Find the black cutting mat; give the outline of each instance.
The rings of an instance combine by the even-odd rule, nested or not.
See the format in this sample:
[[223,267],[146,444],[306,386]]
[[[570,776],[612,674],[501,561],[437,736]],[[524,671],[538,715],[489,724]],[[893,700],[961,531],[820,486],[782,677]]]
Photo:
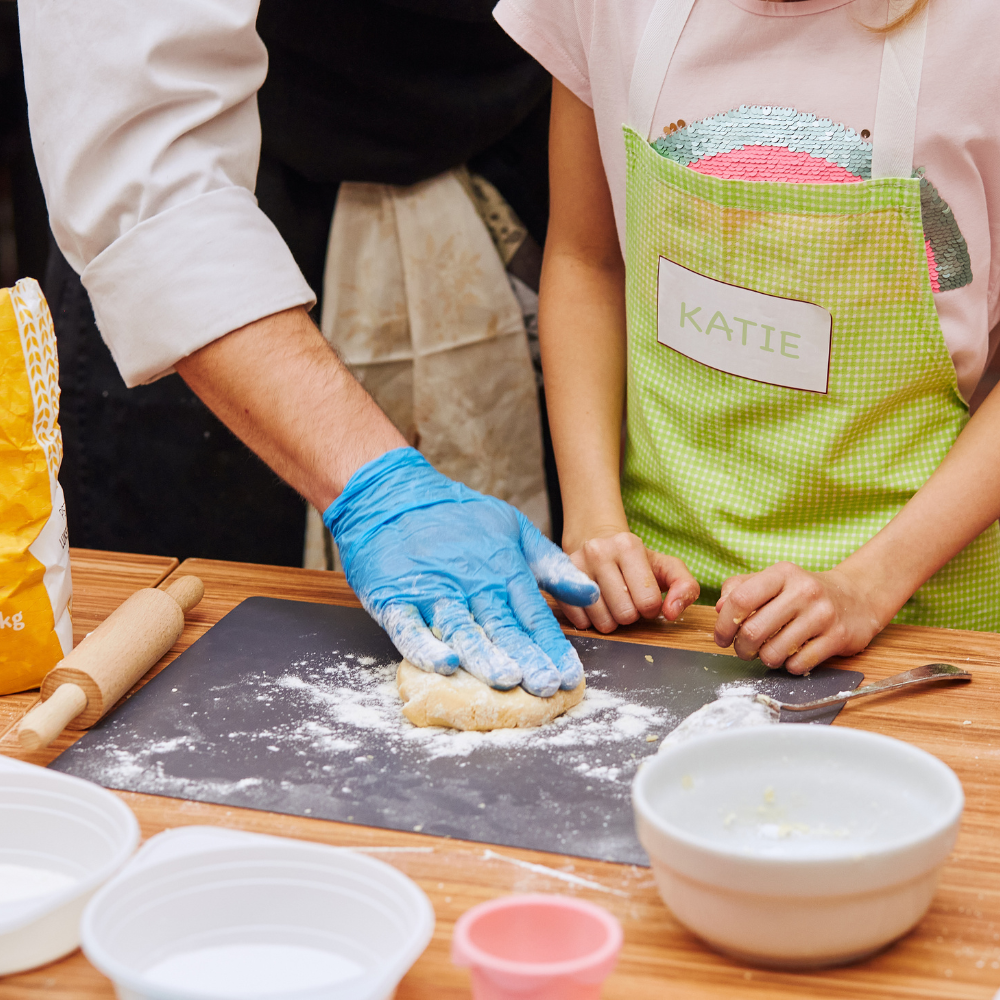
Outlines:
[[[639,761],[657,750],[659,740],[690,713],[717,697],[721,686],[743,681],[781,700],[799,702],[858,686],[863,674],[821,667],[803,679],[728,657],[573,635],[588,676],[588,698],[567,716],[542,729],[471,733],[416,729],[402,717],[393,679],[398,655],[381,629],[362,610],[257,597],[242,602],[124,705],[57,758],[50,766],[111,788],[452,837],[635,864],[649,863],[634,834],[629,787]],[[837,708],[797,716],[795,721],[833,721]]]

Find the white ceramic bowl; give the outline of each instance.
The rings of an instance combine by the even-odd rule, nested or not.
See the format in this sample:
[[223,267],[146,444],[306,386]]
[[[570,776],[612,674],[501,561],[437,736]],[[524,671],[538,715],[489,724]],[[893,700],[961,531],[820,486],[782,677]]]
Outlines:
[[651,859],[660,894],[677,919],[718,950],[756,964],[787,968],[817,967],[851,963],[881,949],[909,931],[924,915],[934,894],[939,872],[955,841],[964,802],[960,781],[944,763],[911,745],[884,736],[838,727],[801,724],[764,727],[713,734],[668,748],[641,766],[633,785],[633,802],[639,838]]
[[385,1000],[430,941],[435,917],[429,899],[413,881],[390,865],[349,850],[295,840],[191,826],[152,837],[122,874],[97,893],[84,913],[81,929],[85,955],[113,981],[120,1000],[253,1000],[257,998]]
[[139,841],[139,827],[134,815],[119,797],[90,782],[0,756],[0,976],[46,964],[74,950],[80,944],[79,923],[84,907],[96,890],[124,865]]

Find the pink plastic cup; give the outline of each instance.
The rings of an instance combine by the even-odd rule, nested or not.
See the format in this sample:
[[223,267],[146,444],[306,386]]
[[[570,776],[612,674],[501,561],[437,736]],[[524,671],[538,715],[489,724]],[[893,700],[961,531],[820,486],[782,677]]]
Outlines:
[[471,970],[474,1000],[598,1000],[603,982],[615,966],[624,936],[619,921],[603,908],[587,902],[562,896],[533,894],[506,897],[472,907],[456,923],[452,943],[452,963]]

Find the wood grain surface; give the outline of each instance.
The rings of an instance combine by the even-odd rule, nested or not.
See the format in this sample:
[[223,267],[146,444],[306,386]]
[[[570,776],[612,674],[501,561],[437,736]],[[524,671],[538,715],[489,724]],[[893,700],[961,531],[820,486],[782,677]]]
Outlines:
[[[468,974],[452,967],[447,953],[454,919],[475,903],[507,893],[531,891],[572,893],[605,906],[623,921],[626,939],[620,964],[605,986],[604,1000],[706,1000],[710,998],[807,997],[822,1000],[872,1000],[876,998],[989,1000],[1000,983],[1000,635],[892,626],[862,654],[840,664],[864,671],[869,681],[924,663],[943,660],[969,667],[976,677],[971,685],[927,689],[860,701],[844,709],[837,723],[897,736],[934,753],[955,769],[965,786],[967,805],[961,833],[929,914],[913,933],[877,957],[854,967],[815,973],[784,974],[754,969],[715,955],[679,926],[661,903],[647,869],[316,820],[121,792],[138,817],[145,837],[179,825],[208,824],[365,848],[413,877],[431,897],[438,918],[433,942],[399,987],[398,1000],[454,1000],[469,997]],[[176,572],[200,575],[207,589],[202,603],[191,613],[179,642],[147,676],[151,676],[246,596],[260,595],[357,606],[355,598],[339,574],[188,559]],[[0,980],[0,1000],[93,1000],[114,997],[111,985],[79,954],[32,972]],[[718,653],[712,639],[713,611],[697,607],[678,623],[643,623],[620,630],[618,639]],[[44,764],[59,752],[55,747],[27,758]],[[116,605],[111,598],[104,603],[105,615]],[[0,740],[0,752],[18,751]],[[0,712],[10,712],[1,698]]]

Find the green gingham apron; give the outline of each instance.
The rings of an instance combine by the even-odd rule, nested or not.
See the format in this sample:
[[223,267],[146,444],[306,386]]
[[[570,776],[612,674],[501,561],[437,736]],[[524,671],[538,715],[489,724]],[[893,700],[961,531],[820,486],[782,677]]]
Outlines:
[[[626,127],[627,177],[628,439],[621,489],[630,526],[649,547],[682,558],[702,585],[702,602],[715,602],[725,578],[787,560],[811,571],[829,570],[885,526],[940,464],[969,418],[937,316],[929,278],[918,181],[912,177],[917,92],[926,19],[887,40],[874,131],[872,180],[855,183],[803,184],[727,180],[706,176],[663,157],[648,142],[656,102],[674,48],[695,0],[659,0],[639,50],[630,95],[631,128]],[[826,392],[783,387],[717,370],[658,342],[658,273],[662,259],[730,286],[820,306],[832,315]],[[995,523],[916,592],[894,621],[1000,632],[1000,531]]]

